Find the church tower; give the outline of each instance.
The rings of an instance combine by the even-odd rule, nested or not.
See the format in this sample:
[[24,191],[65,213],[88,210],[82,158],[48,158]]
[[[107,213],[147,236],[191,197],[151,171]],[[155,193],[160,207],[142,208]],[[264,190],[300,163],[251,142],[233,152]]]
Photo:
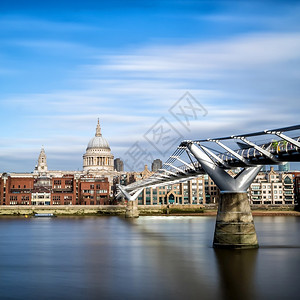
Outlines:
[[48,170],[46,156],[45,152],[44,147],[42,147],[38,160],[37,171],[40,173],[49,171]]

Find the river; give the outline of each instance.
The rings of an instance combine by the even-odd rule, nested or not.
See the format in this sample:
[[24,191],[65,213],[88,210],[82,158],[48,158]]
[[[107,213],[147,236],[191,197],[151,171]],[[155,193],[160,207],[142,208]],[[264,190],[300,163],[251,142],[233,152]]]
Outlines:
[[212,248],[212,243],[215,221],[215,217],[171,217],[156,217],[143,217],[133,220],[127,220],[121,217],[71,217],[61,218],[0,218],[0,299],[186,299],[299,299],[300,269],[300,217],[254,217],[260,248],[256,250],[216,250]]

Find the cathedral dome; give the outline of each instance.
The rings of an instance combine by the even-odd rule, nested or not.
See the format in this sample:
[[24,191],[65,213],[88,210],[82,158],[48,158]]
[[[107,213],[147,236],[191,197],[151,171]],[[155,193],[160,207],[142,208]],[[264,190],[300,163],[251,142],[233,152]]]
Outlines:
[[96,136],[90,140],[87,147],[87,151],[88,149],[101,148],[110,149],[109,145],[106,139],[101,136],[99,137],[100,136]]
[[106,139],[102,137],[99,119],[97,124],[95,137],[90,140],[87,147],[86,152],[83,156],[83,167],[84,171],[107,172],[114,171],[114,157],[111,152],[109,145]]
[[99,148],[111,150],[110,149],[109,145],[106,139],[102,137],[100,125],[98,119],[98,123],[97,125],[95,137],[92,138],[89,142],[87,147],[87,151],[89,149],[99,149]]

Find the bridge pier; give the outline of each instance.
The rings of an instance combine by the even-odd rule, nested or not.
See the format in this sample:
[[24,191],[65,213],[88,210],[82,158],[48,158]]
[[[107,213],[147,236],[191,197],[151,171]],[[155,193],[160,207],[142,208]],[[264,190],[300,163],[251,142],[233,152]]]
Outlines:
[[121,192],[125,197],[128,200],[125,214],[125,218],[137,218],[139,217],[138,204],[138,199],[137,199],[139,195],[143,190],[143,188],[140,188],[134,191],[132,195],[125,190],[125,187],[118,185],[119,188]]
[[260,166],[251,167],[246,165],[243,171],[234,177],[230,175],[213,161],[202,147],[198,147],[192,143],[187,146],[199,162],[201,166],[212,179],[219,188],[221,193],[220,193],[213,245],[213,247],[218,248],[246,249],[258,247],[258,243],[251,210],[247,194],[247,189],[250,185],[262,167]]
[[216,221],[213,245],[216,248],[230,248],[241,249],[258,248],[257,238],[254,224],[247,193],[241,193],[229,192],[220,194],[217,217]]
[[125,214],[125,218],[137,218],[139,217],[139,213],[138,208],[137,200],[133,201],[128,201]]

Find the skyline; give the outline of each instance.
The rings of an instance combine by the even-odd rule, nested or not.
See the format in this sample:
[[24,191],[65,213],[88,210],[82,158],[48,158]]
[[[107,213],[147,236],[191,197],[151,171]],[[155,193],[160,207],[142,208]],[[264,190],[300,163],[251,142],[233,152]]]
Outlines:
[[[300,35],[300,4],[294,1],[251,1],[240,3],[233,1],[191,1],[186,3],[179,1],[155,1],[151,4],[130,1],[125,4],[121,1],[73,3],[69,1],[52,1],[51,5],[32,1],[25,4],[20,1],[1,1],[0,40],[2,46],[0,52],[1,65],[0,70],[1,89],[0,93],[1,131],[0,172],[32,171],[42,145],[44,145],[50,169],[73,170],[82,169],[82,157],[89,139],[94,136],[97,119],[99,116],[103,135],[108,141],[115,157],[123,158],[126,152],[137,141],[155,157],[164,161],[170,153],[162,155],[143,137],[162,116],[186,139],[192,139],[243,133],[271,128],[282,127],[299,123]],[[207,110],[207,114],[192,121],[188,130],[171,115],[169,109],[188,91]]]

